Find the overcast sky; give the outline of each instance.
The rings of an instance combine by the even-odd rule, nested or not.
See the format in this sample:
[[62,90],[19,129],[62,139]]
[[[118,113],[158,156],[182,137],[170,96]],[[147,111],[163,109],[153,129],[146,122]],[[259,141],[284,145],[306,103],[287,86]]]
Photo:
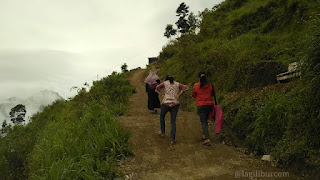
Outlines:
[[40,90],[46,89],[55,91],[65,98],[72,96],[77,92],[69,90],[73,86],[79,86],[85,82],[92,84],[92,80],[106,76],[113,71],[120,71],[122,64],[127,63],[129,69],[140,67],[144,68],[148,61],[148,57],[157,56],[168,40],[163,35],[166,24],[174,24],[177,20],[175,11],[181,2],[185,2],[189,6],[189,10],[195,14],[207,8],[211,9],[215,5],[223,1],[220,0],[116,0],[0,0],[0,101],[13,96],[26,97]]

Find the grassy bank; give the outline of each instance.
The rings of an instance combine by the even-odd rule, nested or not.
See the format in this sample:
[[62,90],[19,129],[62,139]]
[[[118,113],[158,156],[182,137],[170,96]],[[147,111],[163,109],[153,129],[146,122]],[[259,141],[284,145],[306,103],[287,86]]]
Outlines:
[[[216,88],[218,96],[218,101],[224,109],[226,120],[226,124],[239,139],[243,141],[252,152],[257,155],[272,154],[278,166],[293,169],[300,173],[305,172],[312,174],[317,173],[320,167],[319,158],[320,136],[319,132],[320,120],[319,109],[320,105],[319,100],[319,44],[319,1],[295,0],[226,0],[212,9],[208,9],[202,12],[202,20],[199,34],[188,33],[175,40],[170,41],[162,50],[160,54],[160,62],[153,64],[160,69],[160,74],[163,78],[168,73],[173,75],[177,81],[184,83],[192,87],[194,83],[198,81],[197,74],[200,70],[206,71],[208,80],[213,82]],[[300,62],[302,77],[287,84],[277,85],[276,75],[283,72],[287,71],[288,64],[295,61]],[[182,108],[191,111],[195,111],[195,104],[190,91],[182,99]]]
[[7,136],[0,139],[0,179],[102,179],[115,177],[118,173],[115,169],[116,160],[131,153],[127,143],[130,134],[122,129],[116,120],[116,116],[122,115],[128,110],[129,106],[128,98],[134,92],[134,88],[130,87],[129,81],[124,79],[124,75],[115,73],[95,83],[88,93],[83,89],[79,90],[79,94],[69,101],[59,101],[45,108],[43,112],[39,113],[32,117],[32,122],[25,126],[16,126],[6,131],[10,131]]

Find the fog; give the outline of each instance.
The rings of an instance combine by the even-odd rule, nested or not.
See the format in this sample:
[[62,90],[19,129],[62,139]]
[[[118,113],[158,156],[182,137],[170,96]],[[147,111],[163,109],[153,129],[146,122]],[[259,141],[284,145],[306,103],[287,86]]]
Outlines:
[[[46,89],[58,92],[64,98],[72,97],[77,91],[70,91],[71,86],[81,86],[86,82],[90,84],[96,80],[108,75],[113,71],[120,72],[122,64],[126,63],[129,69],[140,67],[145,67],[148,62],[148,57],[158,56],[163,46],[168,43],[168,39],[163,36],[164,31],[167,24],[173,24],[177,21],[176,10],[182,1],[172,0],[157,1],[153,0],[119,1],[99,0],[68,0],[64,1],[46,0],[0,0],[0,25],[1,29],[0,38],[0,101],[13,96],[24,98],[37,92]],[[189,10],[195,14],[207,8],[211,8],[223,0],[201,0],[193,1],[183,1],[189,6]]]

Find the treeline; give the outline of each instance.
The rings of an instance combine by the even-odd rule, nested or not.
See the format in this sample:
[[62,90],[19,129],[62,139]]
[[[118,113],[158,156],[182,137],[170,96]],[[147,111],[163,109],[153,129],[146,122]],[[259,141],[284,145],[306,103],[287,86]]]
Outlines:
[[[296,165],[299,172],[306,171],[318,172],[320,165],[319,161],[320,135],[320,117],[319,110],[320,104],[319,83],[319,66],[320,40],[319,35],[320,21],[319,10],[320,4],[318,0],[227,0],[201,13],[200,32],[190,31],[171,41],[163,48],[160,54],[160,62],[154,65],[159,67],[162,76],[168,73],[173,75],[180,82],[186,83],[191,87],[197,80],[197,73],[201,70],[206,71],[210,80],[215,84],[219,100],[225,112],[227,126],[242,140],[246,143],[250,151],[257,155],[272,154],[277,165],[292,168]],[[302,75],[301,79],[284,84],[277,84],[276,75],[283,72],[287,71],[288,63],[297,62]],[[195,111],[195,104],[189,96],[184,96],[182,100],[185,110]]]
[[79,90],[79,94],[72,99],[67,101],[58,101],[51,105],[44,108],[43,112],[37,114],[32,117],[32,121],[27,126],[17,125],[12,128],[6,127],[7,136],[0,138],[0,179],[64,179],[111,179],[120,174],[115,170],[116,161],[131,153],[130,149],[127,143],[130,134],[122,129],[115,118],[116,116],[123,115],[129,109],[129,96],[136,91],[124,77],[124,74],[113,73],[113,74],[94,83],[89,92],[86,92],[85,88]]

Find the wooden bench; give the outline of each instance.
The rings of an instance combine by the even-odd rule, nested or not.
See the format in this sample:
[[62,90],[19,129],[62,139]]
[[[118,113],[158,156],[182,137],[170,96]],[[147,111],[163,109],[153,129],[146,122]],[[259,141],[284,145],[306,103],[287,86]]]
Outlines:
[[288,66],[288,71],[283,73],[281,73],[277,75],[277,79],[278,83],[280,83],[286,80],[290,80],[296,77],[300,77],[302,73],[297,71],[298,63],[296,62],[293,63],[290,63]]

